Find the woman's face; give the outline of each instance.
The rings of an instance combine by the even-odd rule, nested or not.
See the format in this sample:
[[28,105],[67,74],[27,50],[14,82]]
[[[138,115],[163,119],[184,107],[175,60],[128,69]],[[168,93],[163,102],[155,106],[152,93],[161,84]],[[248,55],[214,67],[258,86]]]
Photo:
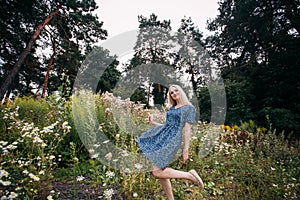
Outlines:
[[169,93],[171,97],[174,101],[178,101],[180,97],[180,93],[178,89],[176,87],[172,87],[172,85],[169,89]]

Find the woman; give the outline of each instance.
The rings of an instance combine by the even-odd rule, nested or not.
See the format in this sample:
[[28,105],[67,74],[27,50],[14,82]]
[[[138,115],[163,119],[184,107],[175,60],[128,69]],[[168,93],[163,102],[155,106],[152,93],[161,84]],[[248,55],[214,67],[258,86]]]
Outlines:
[[186,95],[180,86],[176,85],[170,85],[168,93],[168,100],[171,107],[167,114],[165,124],[160,124],[152,120],[152,117],[149,117],[149,123],[156,125],[156,127],[142,134],[137,140],[138,145],[146,157],[154,164],[153,175],[158,178],[167,197],[170,200],[174,200],[170,178],[186,179],[197,183],[202,190],[204,186],[203,182],[195,170],[191,170],[187,172],[177,170],[167,167],[171,163],[182,143],[182,130],[184,130],[184,136],[183,138],[184,142],[182,158],[183,165],[188,158],[188,152],[192,125],[195,121],[195,116],[196,112],[195,109],[189,101]]

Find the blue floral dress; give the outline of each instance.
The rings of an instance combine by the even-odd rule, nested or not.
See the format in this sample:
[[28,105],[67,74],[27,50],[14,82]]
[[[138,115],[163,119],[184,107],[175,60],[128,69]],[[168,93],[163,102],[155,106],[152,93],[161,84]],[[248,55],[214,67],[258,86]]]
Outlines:
[[146,157],[153,163],[158,167],[163,169],[167,167],[167,165],[171,163],[175,157],[177,152],[181,145],[182,141],[182,130],[185,124],[188,123],[192,124],[195,122],[195,118],[196,112],[194,106],[190,105],[185,105],[178,108],[172,106],[166,115],[166,120],[165,124],[155,127],[143,133],[137,140],[138,145]]

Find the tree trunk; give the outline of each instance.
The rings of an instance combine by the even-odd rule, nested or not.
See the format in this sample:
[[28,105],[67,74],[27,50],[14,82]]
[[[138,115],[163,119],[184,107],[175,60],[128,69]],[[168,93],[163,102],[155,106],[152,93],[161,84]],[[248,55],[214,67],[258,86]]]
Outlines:
[[44,98],[45,96],[48,83],[50,72],[52,65],[54,61],[55,53],[56,55],[56,50],[55,41],[52,41],[53,47],[53,53],[50,59],[49,63],[47,67],[47,71],[45,77],[43,86],[43,90],[42,93],[41,98]]
[[12,83],[14,79],[21,67],[26,57],[30,52],[32,47],[39,36],[41,32],[45,27],[53,18],[54,16],[59,14],[60,7],[58,7],[54,12],[50,13],[43,22],[44,23],[40,24],[35,32],[32,36],[26,47],[19,57],[17,61],[14,65],[12,69],[9,73],[7,77],[3,82],[0,89],[0,100],[2,100],[4,98],[5,94],[9,88],[10,84]]

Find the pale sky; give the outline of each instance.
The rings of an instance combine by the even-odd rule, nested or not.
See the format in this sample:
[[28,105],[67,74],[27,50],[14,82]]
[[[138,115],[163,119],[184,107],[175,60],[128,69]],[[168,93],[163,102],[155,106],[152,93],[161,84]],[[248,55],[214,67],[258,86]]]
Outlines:
[[100,20],[104,22],[103,28],[108,31],[108,39],[121,33],[129,31],[138,29],[138,16],[142,15],[149,18],[150,14],[154,13],[158,16],[158,20],[171,20],[172,31],[176,32],[179,27],[181,19],[185,17],[191,17],[194,23],[205,36],[209,33],[206,29],[206,24],[208,19],[213,19],[217,16],[218,12],[218,0],[188,0],[184,1],[180,0],[132,0],[96,0],[99,7],[96,13],[100,19]]

